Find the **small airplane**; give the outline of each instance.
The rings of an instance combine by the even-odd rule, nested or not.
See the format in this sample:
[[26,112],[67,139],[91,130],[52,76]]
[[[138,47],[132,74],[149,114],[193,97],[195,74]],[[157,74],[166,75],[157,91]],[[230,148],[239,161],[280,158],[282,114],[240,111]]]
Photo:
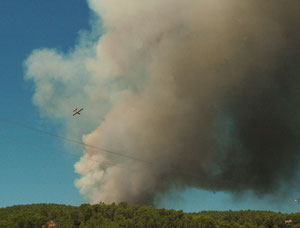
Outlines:
[[76,107],[73,111],[73,116],[77,115],[76,114],[80,115],[80,113],[83,109],[82,107],[79,111]]

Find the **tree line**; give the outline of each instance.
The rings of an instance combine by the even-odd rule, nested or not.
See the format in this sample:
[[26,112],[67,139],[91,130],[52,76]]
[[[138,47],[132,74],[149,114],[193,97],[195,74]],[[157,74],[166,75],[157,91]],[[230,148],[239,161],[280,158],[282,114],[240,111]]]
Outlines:
[[[157,209],[151,206],[143,206],[137,205],[131,206],[126,202],[122,202],[118,204],[113,203],[108,205],[103,203],[93,205],[85,204],[78,206],[71,206],[55,204],[43,204],[21,205],[3,208],[0,208],[0,228],[40,228],[48,222],[52,221],[60,228],[71,228],[75,227],[84,228],[88,227],[119,228],[143,228],[141,227],[154,228],[160,227],[167,228],[229,228],[234,227],[251,228],[258,227],[256,228],[271,227],[275,228],[282,227],[300,227],[300,213],[287,214],[278,212],[266,211],[253,211],[249,210],[243,211],[204,211],[197,213],[185,213],[181,210],[177,210]],[[285,224],[285,220],[292,220],[291,224]]]

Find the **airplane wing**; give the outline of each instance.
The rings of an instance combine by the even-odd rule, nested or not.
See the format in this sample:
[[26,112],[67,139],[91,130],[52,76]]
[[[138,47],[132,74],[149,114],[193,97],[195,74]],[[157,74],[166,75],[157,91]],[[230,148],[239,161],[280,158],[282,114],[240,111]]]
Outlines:
[[73,115],[74,117],[76,114],[80,115],[80,112],[84,109],[82,108],[79,110],[76,109],[72,112],[74,112]]

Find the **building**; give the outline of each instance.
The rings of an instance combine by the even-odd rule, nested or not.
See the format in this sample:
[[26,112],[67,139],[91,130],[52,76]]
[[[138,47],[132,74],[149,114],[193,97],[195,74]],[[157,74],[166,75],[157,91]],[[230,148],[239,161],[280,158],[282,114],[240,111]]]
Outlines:
[[47,222],[47,225],[43,225],[42,228],[51,228],[56,226],[57,225],[53,222],[55,221],[51,221]]
[[289,224],[292,223],[292,220],[285,220],[285,224]]

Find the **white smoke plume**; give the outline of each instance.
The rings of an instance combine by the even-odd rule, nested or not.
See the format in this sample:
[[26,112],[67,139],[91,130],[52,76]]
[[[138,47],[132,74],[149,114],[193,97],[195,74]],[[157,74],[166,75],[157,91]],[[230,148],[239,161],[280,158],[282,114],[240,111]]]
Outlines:
[[[36,88],[33,100],[45,116],[65,119],[68,132],[83,134],[84,143],[104,148],[131,156],[137,160],[106,153],[87,147],[79,162],[75,164],[75,170],[81,177],[75,182],[79,190],[93,202],[117,202],[125,200],[131,203],[152,203],[157,193],[163,193],[172,188],[182,188],[190,186],[208,189],[235,192],[251,190],[258,194],[266,194],[278,190],[282,182],[289,182],[294,176],[298,167],[299,141],[299,69],[296,59],[300,59],[296,46],[300,36],[298,29],[300,2],[296,0],[279,1],[237,0],[192,0],[188,1],[176,0],[129,0],[89,0],[89,7],[101,18],[105,32],[96,43],[91,43],[88,36],[84,36],[72,52],[64,53],[47,49],[35,50],[26,61],[26,78],[34,81]],[[69,111],[78,106],[84,106],[84,112],[80,119],[71,118]]]

